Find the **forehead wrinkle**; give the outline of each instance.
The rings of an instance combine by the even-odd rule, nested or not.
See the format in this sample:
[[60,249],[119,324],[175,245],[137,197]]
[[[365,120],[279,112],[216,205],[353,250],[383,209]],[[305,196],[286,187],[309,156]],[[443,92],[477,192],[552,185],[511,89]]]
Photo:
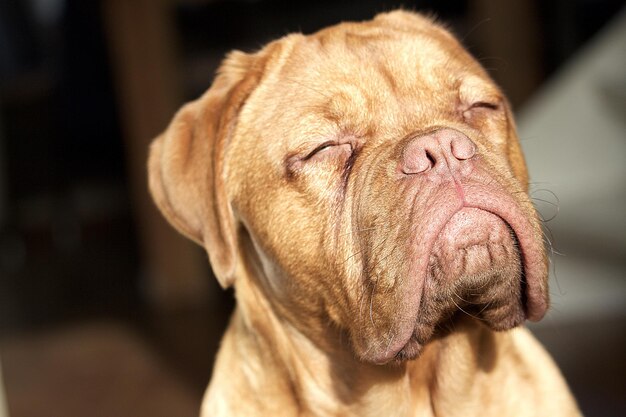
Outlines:
[[[376,65],[391,87],[397,87],[393,93],[398,93],[414,86],[416,80],[410,75],[419,72],[423,81],[430,83],[440,81],[442,77],[434,76],[433,71],[442,70],[449,71],[453,68],[466,67],[468,72],[477,72],[484,76],[482,68],[474,62],[455,39],[438,24],[430,19],[422,19],[419,25],[399,26],[392,27],[384,22],[344,23],[330,30],[324,30],[303,38],[301,43],[307,47],[297,49],[301,56],[300,63],[306,66],[316,65],[319,73],[324,72],[324,67],[330,67],[335,74],[342,73],[348,79],[352,79],[362,66]],[[416,68],[413,73],[410,68]]]
[[[288,53],[282,54],[279,67],[273,71],[271,84],[283,86],[274,97],[277,105],[270,122],[273,126],[278,121],[275,116],[284,121],[288,119],[300,120],[305,114],[320,118],[317,122],[323,125],[358,135],[364,132],[380,131],[387,132],[410,129],[413,125],[426,123],[428,118],[439,117],[444,109],[455,103],[458,96],[458,68],[467,66],[466,73],[481,72],[467,63],[469,56],[456,44],[450,45],[448,36],[430,32],[425,36],[419,31],[390,31],[369,27],[363,30],[360,26],[348,25],[350,30],[338,33],[331,31],[324,35],[298,36],[291,43]],[[430,104],[427,108],[423,104],[427,98]],[[291,127],[301,125],[295,122]]]
[[282,82],[291,84],[295,87],[288,93],[289,98],[283,97],[281,101],[283,106],[292,107],[294,102],[306,101],[306,110],[314,113],[345,131],[357,135],[368,129],[369,120],[373,117],[377,103],[385,102],[388,104],[393,95],[385,91],[376,72],[369,65],[362,65],[363,59],[349,59],[347,52],[332,51],[318,43],[305,42],[306,48],[297,48],[290,57],[293,65],[287,65],[281,75]]

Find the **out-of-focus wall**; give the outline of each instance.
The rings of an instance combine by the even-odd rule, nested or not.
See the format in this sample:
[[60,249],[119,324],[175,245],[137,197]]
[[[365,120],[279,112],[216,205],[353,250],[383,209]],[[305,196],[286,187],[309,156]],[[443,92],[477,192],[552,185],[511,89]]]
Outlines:
[[587,320],[591,317],[626,316],[626,71],[626,11],[624,11],[546,84],[522,110],[518,119],[519,130],[531,175],[533,197],[545,219],[553,218],[545,224],[552,233],[550,237],[554,248],[553,300],[554,306],[551,317],[553,321]]
[[533,331],[547,347],[563,370],[587,416],[614,416],[626,414],[626,402],[623,395],[626,389],[626,360],[623,353],[626,348],[626,209],[626,71],[626,9],[569,61],[520,111],[519,130],[531,175],[531,194],[545,221],[546,235],[552,247],[551,289],[552,307],[545,320],[532,326]]

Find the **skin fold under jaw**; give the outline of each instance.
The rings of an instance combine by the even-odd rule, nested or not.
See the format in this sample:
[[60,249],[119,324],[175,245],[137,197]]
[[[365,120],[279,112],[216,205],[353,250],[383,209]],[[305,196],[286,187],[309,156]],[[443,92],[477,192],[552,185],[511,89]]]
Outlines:
[[493,81],[446,30],[421,15],[400,11],[380,15],[370,22],[340,24],[308,36],[294,34],[271,43],[255,54],[232,53],[224,62],[212,87],[204,96],[183,108],[152,146],[149,166],[151,191],[159,208],[177,229],[206,248],[216,277],[224,287],[234,285],[238,305],[223,341],[212,380],[203,404],[203,415],[317,415],[321,416],[414,415],[536,415],[522,406],[531,396],[541,415],[579,415],[560,374],[547,355],[524,330],[503,333],[529,320],[540,320],[548,307],[547,264],[539,221],[527,193],[528,177],[508,104]]

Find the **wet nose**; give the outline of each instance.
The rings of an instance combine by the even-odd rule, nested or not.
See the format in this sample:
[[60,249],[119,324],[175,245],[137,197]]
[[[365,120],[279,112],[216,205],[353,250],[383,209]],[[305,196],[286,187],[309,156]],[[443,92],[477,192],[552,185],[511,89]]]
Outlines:
[[408,143],[403,151],[401,163],[401,169],[404,174],[419,174],[442,168],[453,170],[463,165],[462,162],[470,159],[476,154],[476,146],[466,135],[454,129],[444,128],[423,135],[412,138]]

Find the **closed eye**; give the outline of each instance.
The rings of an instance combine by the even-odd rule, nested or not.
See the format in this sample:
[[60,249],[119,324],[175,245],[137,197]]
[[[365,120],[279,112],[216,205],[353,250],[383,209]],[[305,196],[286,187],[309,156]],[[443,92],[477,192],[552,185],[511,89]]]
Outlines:
[[352,155],[353,151],[353,145],[349,142],[339,143],[335,141],[330,141],[320,144],[300,160],[305,163],[312,162],[331,162],[344,161]]
[[289,156],[285,159],[286,172],[288,178],[295,178],[307,166],[313,167],[316,166],[323,166],[332,167],[338,170],[345,170],[346,166],[355,154],[352,142],[345,142],[339,143],[336,141],[327,141],[318,145],[310,151],[299,155],[296,153]]
[[301,159],[305,161],[311,158],[315,155],[334,146],[340,145],[339,144],[333,141],[328,141],[321,144],[314,149],[305,156],[305,157]]
[[496,110],[500,109],[500,104],[495,102],[483,101],[477,101],[479,102],[472,103],[469,108],[469,110],[476,109],[483,109]]
[[493,114],[498,114],[503,107],[502,102],[498,99],[494,99],[487,100],[478,100],[471,103],[461,110],[462,117],[467,121],[476,120],[482,119],[483,117],[490,116]]

